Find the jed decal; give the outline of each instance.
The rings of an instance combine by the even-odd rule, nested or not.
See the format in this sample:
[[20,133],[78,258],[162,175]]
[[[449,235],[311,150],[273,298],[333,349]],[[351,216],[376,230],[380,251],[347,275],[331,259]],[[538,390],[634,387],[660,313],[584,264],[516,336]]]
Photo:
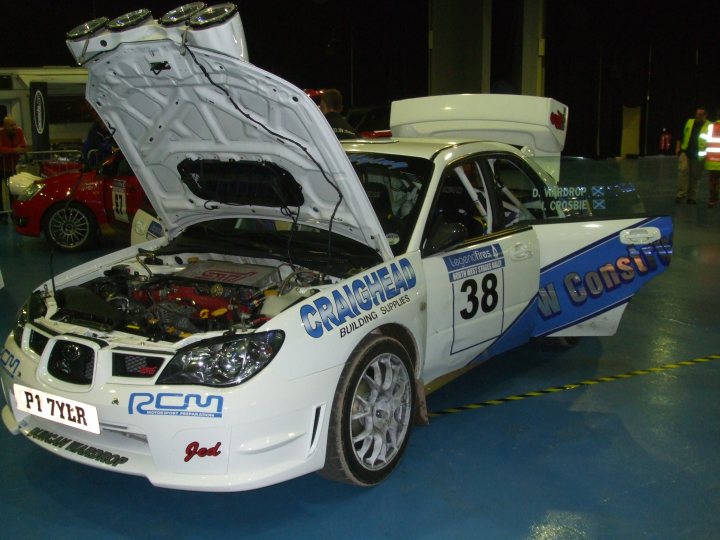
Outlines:
[[179,393],[156,393],[137,392],[131,394],[128,404],[128,414],[176,416],[222,417],[223,405],[223,397],[218,395],[185,394]]
[[201,447],[197,441],[188,444],[185,451],[186,453],[184,460],[185,462],[189,462],[192,458],[196,456],[200,458],[209,457],[215,457],[221,454],[220,448],[221,446],[221,442],[217,442],[214,446],[208,447]]
[[[415,287],[417,281],[415,272],[409,260],[403,258],[377,270],[358,277],[343,286],[300,307],[301,320],[308,335],[314,338],[320,338],[325,331],[330,331],[351,322],[341,333],[341,337],[347,335],[355,329],[377,319],[377,312],[373,311],[375,307],[383,305],[383,315],[397,307],[410,301],[409,296],[401,294]],[[397,305],[384,304],[399,296]]]
[[100,463],[114,467],[128,462],[129,458],[85,444],[40,428],[33,428],[26,436],[44,443],[81,456]]
[[20,366],[20,359],[12,354],[8,349],[4,349],[0,355],[0,363],[5,371],[9,374],[11,378],[14,378]]

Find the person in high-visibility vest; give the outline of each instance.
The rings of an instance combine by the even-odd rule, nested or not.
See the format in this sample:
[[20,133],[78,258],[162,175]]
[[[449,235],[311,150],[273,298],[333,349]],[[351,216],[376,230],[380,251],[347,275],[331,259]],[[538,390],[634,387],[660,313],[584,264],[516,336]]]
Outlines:
[[720,120],[716,120],[715,122],[709,125],[706,134],[706,145],[705,168],[708,172],[709,192],[708,207],[715,207],[718,203],[720,183]]
[[683,130],[682,139],[676,142],[676,153],[679,157],[678,166],[678,180],[676,196],[676,203],[681,203],[687,198],[687,204],[697,204],[697,186],[703,172],[703,163],[706,147],[705,134],[710,124],[707,120],[707,113],[705,107],[698,107],[694,118],[688,119]]

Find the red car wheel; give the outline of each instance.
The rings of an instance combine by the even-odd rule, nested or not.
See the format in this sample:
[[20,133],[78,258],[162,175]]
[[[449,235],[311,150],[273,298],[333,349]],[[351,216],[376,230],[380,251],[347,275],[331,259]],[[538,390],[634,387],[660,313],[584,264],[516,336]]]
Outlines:
[[43,220],[43,232],[48,242],[56,248],[63,251],[78,251],[86,248],[93,244],[97,237],[98,229],[97,223],[91,211],[84,206],[72,203],[68,205],[61,203],[49,209]]

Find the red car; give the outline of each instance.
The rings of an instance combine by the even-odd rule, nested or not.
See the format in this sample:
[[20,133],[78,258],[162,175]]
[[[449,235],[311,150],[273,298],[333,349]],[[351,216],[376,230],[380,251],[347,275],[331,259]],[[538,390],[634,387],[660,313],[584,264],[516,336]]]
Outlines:
[[36,181],[12,204],[12,219],[18,233],[31,236],[38,236],[42,233],[50,244],[63,251],[77,251],[88,247],[96,241],[103,230],[107,233],[115,226],[127,230],[138,208],[149,205],[146,196],[132,170],[121,153],[116,153],[96,170],[68,172]]

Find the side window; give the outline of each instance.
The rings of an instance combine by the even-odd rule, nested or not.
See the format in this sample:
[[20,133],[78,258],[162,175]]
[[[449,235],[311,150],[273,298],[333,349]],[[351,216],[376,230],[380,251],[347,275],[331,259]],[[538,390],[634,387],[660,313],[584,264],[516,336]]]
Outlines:
[[487,159],[489,170],[501,195],[504,227],[514,226],[519,223],[541,219],[545,217],[542,182],[532,177],[532,172],[525,169],[521,163],[517,162],[512,157],[491,157]]
[[424,250],[428,254],[452,247],[469,239],[482,237],[493,230],[493,209],[487,194],[487,183],[476,160],[451,163],[445,170],[431,211]]
[[371,155],[350,153],[348,155],[390,245],[395,253],[402,253],[406,246],[418,216],[423,192],[432,174],[432,162],[423,159],[376,154]]

